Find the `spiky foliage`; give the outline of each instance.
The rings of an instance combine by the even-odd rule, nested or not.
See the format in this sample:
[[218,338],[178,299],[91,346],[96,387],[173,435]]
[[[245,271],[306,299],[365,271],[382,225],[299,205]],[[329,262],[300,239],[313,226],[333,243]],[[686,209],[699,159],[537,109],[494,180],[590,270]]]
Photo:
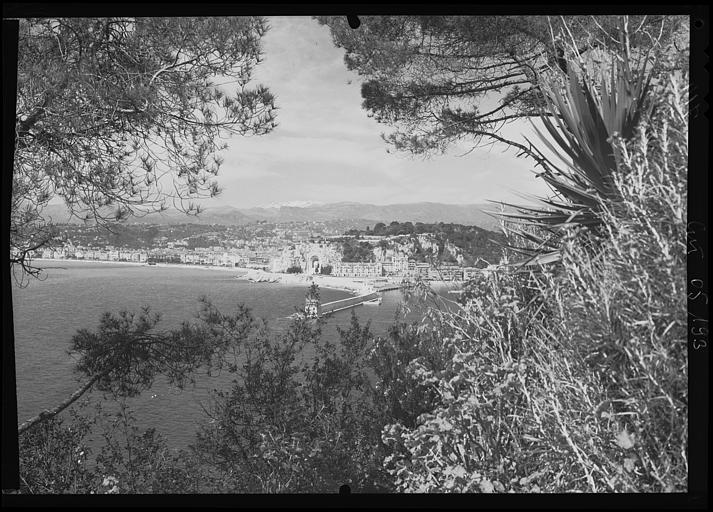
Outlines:
[[601,211],[620,200],[612,181],[614,172],[621,166],[621,157],[616,148],[616,139],[630,140],[638,126],[649,119],[656,102],[652,100],[658,87],[656,83],[658,68],[651,63],[651,54],[637,55],[630,48],[627,24],[623,23],[619,41],[610,47],[592,74],[581,57],[579,64],[570,66],[566,80],[561,87],[553,79],[553,75],[541,75],[539,85],[544,95],[545,105],[540,118],[543,129],[532,123],[541,144],[541,149],[527,139],[539,159],[542,170],[538,175],[548,184],[554,194],[548,198],[528,197],[535,200],[537,206],[526,207],[508,204],[515,212],[497,214],[512,223],[531,227],[523,229],[510,226],[509,230],[527,242],[527,247],[511,247],[529,257],[520,264],[542,264],[560,260],[560,246],[564,228],[574,226],[590,232],[596,236],[601,235]]

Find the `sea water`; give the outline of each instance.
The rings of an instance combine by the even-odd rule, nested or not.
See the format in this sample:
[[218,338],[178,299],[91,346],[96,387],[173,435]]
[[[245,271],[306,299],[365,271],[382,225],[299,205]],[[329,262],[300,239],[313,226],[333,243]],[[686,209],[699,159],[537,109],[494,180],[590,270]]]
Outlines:
[[[238,272],[201,268],[178,268],[89,262],[36,260],[37,264],[45,269],[41,280],[32,279],[26,287],[13,286],[13,303],[17,380],[18,424],[47,408],[54,407],[82,385],[83,377],[74,373],[76,361],[68,352],[73,334],[80,329],[95,331],[104,312],[117,313],[122,310],[139,312],[144,305],[161,314],[160,329],[176,328],[182,321],[193,319],[199,308],[199,297],[206,296],[224,313],[232,313],[239,302],[248,305],[256,316],[264,318],[277,329],[286,325],[288,316],[303,306],[307,287],[267,283],[254,283],[237,279]],[[190,385],[181,390],[169,385],[166,379],[158,378],[151,389],[128,401],[142,429],[152,427],[165,437],[171,448],[184,448],[193,443],[199,424],[210,421],[202,408],[207,405],[211,389],[227,388],[233,376],[225,373],[221,375],[197,375],[195,386]],[[400,291],[385,292],[380,306],[359,306],[353,310],[362,321],[370,320],[374,334],[385,334],[401,303]],[[352,309],[334,313],[323,330],[323,336],[337,337],[336,326],[348,326]],[[321,288],[320,292],[323,303],[353,296],[349,292]],[[101,392],[95,391],[90,394],[93,401],[106,401]]]

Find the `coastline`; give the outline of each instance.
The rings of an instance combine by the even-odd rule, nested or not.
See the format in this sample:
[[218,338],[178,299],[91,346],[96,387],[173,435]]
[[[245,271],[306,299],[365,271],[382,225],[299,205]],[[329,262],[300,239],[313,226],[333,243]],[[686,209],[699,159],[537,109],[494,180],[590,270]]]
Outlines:
[[237,279],[269,284],[281,284],[293,286],[308,286],[314,283],[321,287],[336,290],[349,292],[358,295],[370,292],[369,283],[364,280],[346,277],[339,277],[319,275],[289,274],[278,273],[242,267],[229,267],[185,264],[159,263],[152,265],[142,262],[76,259],[48,258],[36,258],[32,261],[42,268],[41,262],[61,263],[66,262],[107,264],[137,266],[153,266],[163,268],[195,269],[210,270],[235,273]]
[[[243,267],[230,267],[186,264],[160,263],[149,265],[144,262],[74,259],[48,258],[34,258],[33,263],[46,262],[59,263],[66,262],[93,263],[136,266],[153,266],[162,268],[197,269],[230,272],[234,273],[236,279],[253,282],[257,284],[281,284],[291,286],[303,286],[307,287],[314,283],[323,288],[348,292],[357,296],[369,293],[374,290],[373,281],[368,278],[341,277],[317,274],[312,275],[279,273]],[[460,287],[454,281],[429,281],[429,286],[444,290]]]
[[132,265],[136,266],[145,265],[145,263],[136,262],[118,261],[98,260],[78,259],[56,258],[33,258],[31,263],[46,262],[50,262],[57,263],[66,262],[89,263],[116,264],[123,265]]
[[149,265],[145,262],[114,261],[106,260],[70,259],[53,258],[35,258],[32,262],[44,262],[44,261],[56,263],[68,262],[85,263],[113,264],[116,265],[141,266],[153,266],[167,268],[176,268],[199,269],[211,270],[232,271],[236,270],[241,271],[246,271],[250,269],[238,268],[200,265],[182,264],[157,263],[154,265]]
[[316,274],[312,275],[279,273],[253,269],[243,269],[247,271],[238,279],[252,281],[257,283],[261,282],[268,283],[276,283],[297,286],[308,286],[312,284],[316,284],[321,288],[326,288],[335,290],[346,291],[358,295],[363,295],[372,292],[372,285],[368,280],[348,277],[337,277],[333,276]]

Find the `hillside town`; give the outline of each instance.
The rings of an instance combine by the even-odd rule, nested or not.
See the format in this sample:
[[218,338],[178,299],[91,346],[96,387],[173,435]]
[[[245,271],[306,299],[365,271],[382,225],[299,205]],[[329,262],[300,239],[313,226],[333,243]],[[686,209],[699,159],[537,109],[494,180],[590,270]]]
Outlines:
[[[365,234],[376,232],[351,229],[344,234],[326,234],[319,224],[272,225],[260,223],[247,227],[238,228],[222,226],[197,227],[155,226],[114,230],[112,236],[99,236],[100,231],[80,226],[62,226],[53,246],[39,249],[32,254],[33,258],[127,262],[146,264],[176,264],[249,269],[278,273],[331,275],[335,277],[412,279],[454,281],[468,280],[475,272],[493,262],[479,257],[492,253],[492,242],[487,241],[481,251],[466,250],[434,232],[410,233],[392,229],[395,234]],[[392,222],[391,228],[401,228],[399,222]]]

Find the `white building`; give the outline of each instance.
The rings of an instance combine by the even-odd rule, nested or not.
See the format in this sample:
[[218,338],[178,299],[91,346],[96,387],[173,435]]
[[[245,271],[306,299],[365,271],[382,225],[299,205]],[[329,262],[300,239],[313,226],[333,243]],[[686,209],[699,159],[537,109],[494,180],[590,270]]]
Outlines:
[[339,262],[333,264],[332,275],[339,277],[353,277],[370,278],[381,277],[383,273],[383,264],[379,262],[372,263],[362,262]]

